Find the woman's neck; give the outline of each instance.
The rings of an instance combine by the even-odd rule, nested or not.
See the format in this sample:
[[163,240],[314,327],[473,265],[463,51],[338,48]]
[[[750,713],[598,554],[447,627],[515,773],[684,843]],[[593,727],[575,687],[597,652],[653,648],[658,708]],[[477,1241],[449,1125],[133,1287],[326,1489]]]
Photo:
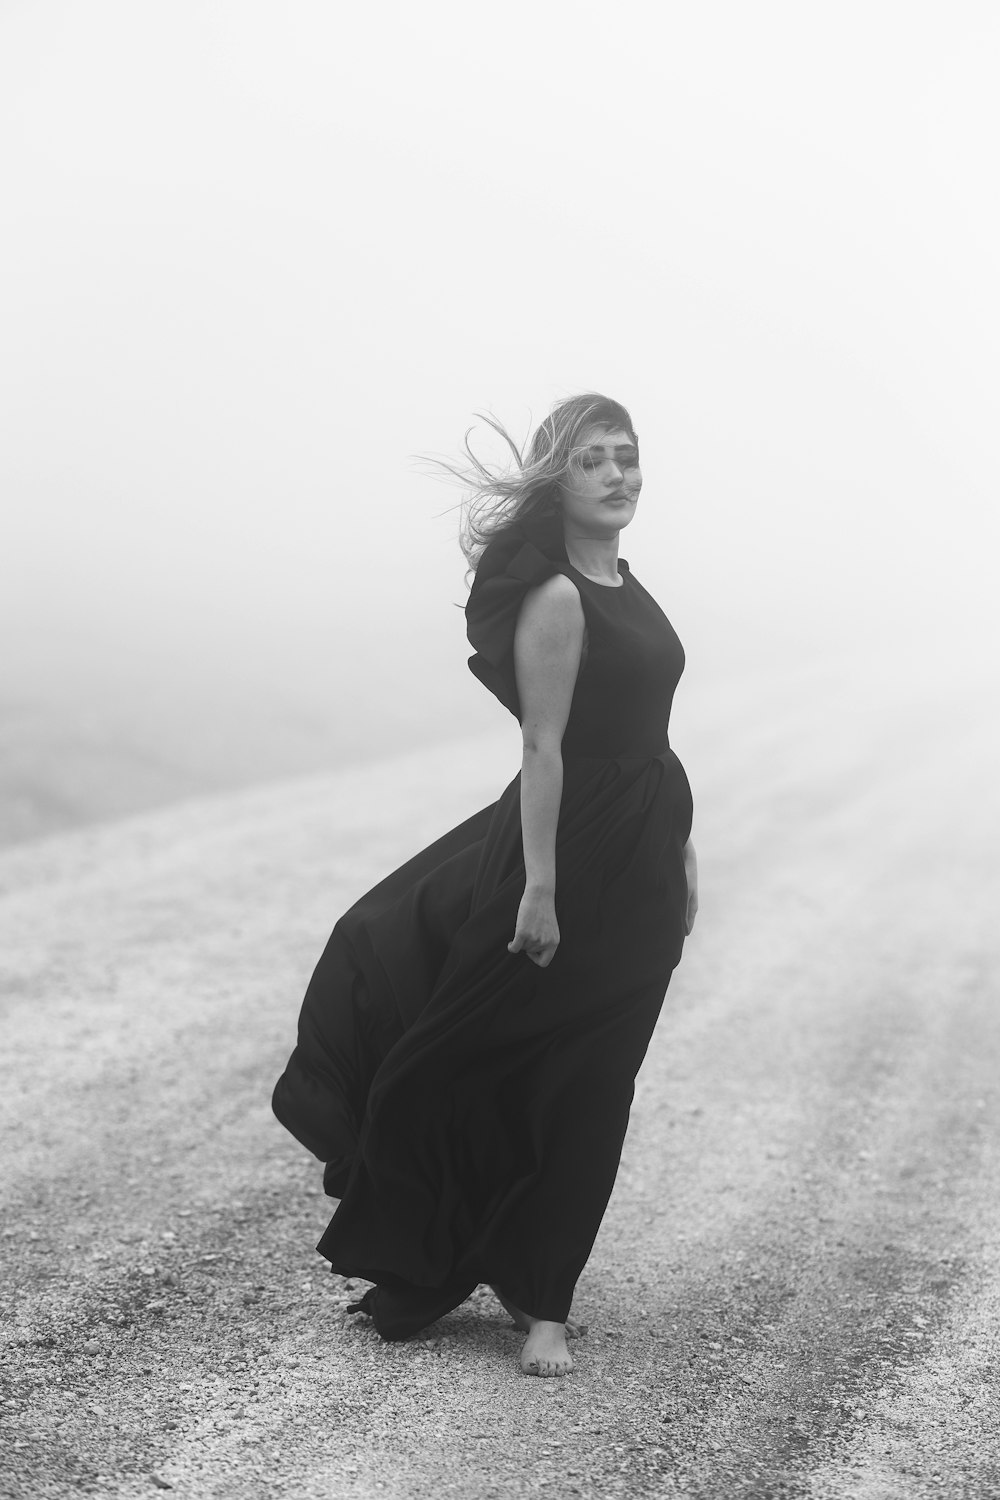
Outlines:
[[616,533],[612,538],[592,538],[576,536],[566,536],[565,543],[568,560],[578,571],[591,578],[613,582],[618,582],[618,537]]

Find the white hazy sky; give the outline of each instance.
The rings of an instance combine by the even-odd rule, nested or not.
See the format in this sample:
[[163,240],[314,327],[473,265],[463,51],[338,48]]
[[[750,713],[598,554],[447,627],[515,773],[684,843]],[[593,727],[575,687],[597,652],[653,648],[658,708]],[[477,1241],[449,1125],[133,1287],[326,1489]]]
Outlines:
[[865,646],[925,652],[933,669],[986,638],[995,583],[1000,345],[1000,14],[993,3],[715,3],[386,3],[226,0],[3,0],[0,4],[0,362],[4,691],[65,699],[153,701],[167,719],[240,693],[330,725],[338,715],[423,736],[443,713],[478,728],[491,712],[463,666],[463,567],[444,508],[456,498],[413,465],[412,454],[454,452],[475,409],[491,409],[522,435],[559,395],[596,387],[630,406],[642,439],[645,486],[639,518],[621,549],[676,621],[703,683],[750,660]]

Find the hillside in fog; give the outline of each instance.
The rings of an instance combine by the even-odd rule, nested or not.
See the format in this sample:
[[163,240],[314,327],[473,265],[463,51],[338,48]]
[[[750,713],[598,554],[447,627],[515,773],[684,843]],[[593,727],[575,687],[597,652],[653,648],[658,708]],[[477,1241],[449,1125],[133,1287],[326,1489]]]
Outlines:
[[379,656],[356,643],[357,655],[316,665],[312,681],[259,668],[233,683],[225,669],[196,659],[156,662],[143,673],[51,670],[30,673],[23,658],[19,681],[0,671],[0,846],[215,791],[387,757],[421,745],[495,727],[503,734],[505,714],[489,702],[465,668],[464,652],[442,673],[382,667],[377,691],[372,680]]

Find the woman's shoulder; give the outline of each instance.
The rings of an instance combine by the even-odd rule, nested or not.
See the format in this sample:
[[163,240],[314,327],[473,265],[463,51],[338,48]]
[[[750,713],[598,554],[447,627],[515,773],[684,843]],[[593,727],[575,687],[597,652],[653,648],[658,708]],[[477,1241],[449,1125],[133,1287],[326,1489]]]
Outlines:
[[541,582],[528,588],[520,604],[515,629],[519,632],[524,628],[545,633],[556,631],[582,632],[584,625],[584,611],[580,591],[572,579],[565,573],[555,572]]
[[548,606],[560,609],[571,608],[580,605],[581,593],[576,583],[567,572],[555,571],[538,583],[529,586],[525,593],[525,600],[542,601]]

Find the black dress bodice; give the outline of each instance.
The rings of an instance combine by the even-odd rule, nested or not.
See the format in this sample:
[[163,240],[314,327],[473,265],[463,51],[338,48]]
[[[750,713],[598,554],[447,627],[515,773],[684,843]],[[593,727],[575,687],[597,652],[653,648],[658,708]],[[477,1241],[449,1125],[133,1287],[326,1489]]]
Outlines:
[[586,647],[563,740],[563,756],[610,757],[661,754],[668,749],[668,727],[672,698],[685,663],[682,644],[659,606],[631,574],[626,562],[618,564],[624,581],[619,588],[598,584],[567,564],[563,569],[580,590],[586,625]]

